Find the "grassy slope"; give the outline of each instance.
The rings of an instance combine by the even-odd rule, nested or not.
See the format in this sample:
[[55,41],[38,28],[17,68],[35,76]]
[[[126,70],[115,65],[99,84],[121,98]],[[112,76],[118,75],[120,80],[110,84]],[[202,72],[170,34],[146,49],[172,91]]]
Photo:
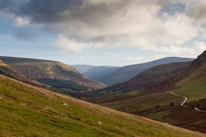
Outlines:
[[[206,64],[206,51],[196,60],[190,65],[182,71],[178,73],[164,82],[150,88],[146,91],[132,91],[136,94],[127,94],[129,93],[124,94],[116,95],[109,97],[102,97],[90,100],[92,102],[113,108],[118,110],[140,115],[146,117],[164,122],[167,122],[174,125],[194,130],[197,130],[206,133],[206,113],[202,114],[190,108],[184,108],[179,105],[184,99],[180,97],[174,96],[168,93],[168,91],[177,88],[179,88],[173,91],[184,96],[188,97],[187,105],[194,107],[198,104],[200,105],[200,109],[206,109],[206,70],[205,72]],[[175,106],[170,106],[171,103],[174,103]]]
[[[55,137],[64,136],[91,136],[89,137],[98,136],[125,136],[147,136],[163,137],[167,136],[176,137],[193,137],[204,136],[204,135],[164,124],[132,115],[120,112],[82,101],[45,90],[40,88],[38,88],[25,84],[4,76],[0,75],[0,113],[1,111],[0,120],[0,136],[50,136],[48,137],[57,136]],[[102,126],[98,124],[99,121],[102,122]],[[65,102],[68,106],[67,107],[63,105]]]
[[79,85],[85,86],[89,88],[96,89],[102,88],[106,86],[105,85],[96,81],[90,79],[84,76],[71,66],[64,64],[60,62],[44,60],[30,59],[23,58],[5,57],[0,57],[1,60],[8,64],[17,71],[26,77],[32,79],[58,79],[72,81]]
[[193,101],[197,101],[201,99],[206,99],[206,72],[205,70],[206,66],[206,62],[205,64],[196,70],[190,75],[179,82],[176,84],[182,87],[178,89],[174,92],[187,96],[189,100],[188,100],[189,102]]

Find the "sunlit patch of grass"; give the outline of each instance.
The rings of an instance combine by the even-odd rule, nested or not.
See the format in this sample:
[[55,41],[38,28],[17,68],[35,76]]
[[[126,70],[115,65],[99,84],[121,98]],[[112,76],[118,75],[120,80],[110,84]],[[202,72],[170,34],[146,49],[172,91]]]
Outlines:
[[[59,137],[61,136],[68,137],[72,136],[77,137],[87,136],[92,137],[102,136],[121,137],[139,136],[146,137],[150,136],[161,137],[169,136],[176,137],[180,136],[183,137],[202,136],[193,132],[160,123],[132,115],[113,110],[100,106],[89,103],[56,93],[54,93],[44,89],[34,87],[0,75],[0,136],[4,137],[11,136],[38,136]],[[100,121],[102,124],[98,124]]]

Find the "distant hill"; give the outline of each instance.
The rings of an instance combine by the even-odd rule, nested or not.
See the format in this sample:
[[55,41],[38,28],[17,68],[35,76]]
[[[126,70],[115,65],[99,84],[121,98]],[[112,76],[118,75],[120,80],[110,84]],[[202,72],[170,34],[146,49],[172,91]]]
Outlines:
[[144,137],[168,137],[166,136],[175,137],[202,137],[206,135],[199,133],[172,126],[137,116],[117,111],[97,105],[82,101],[66,96],[43,89],[19,82],[6,76],[0,75],[0,113],[1,111],[0,120],[0,137],[21,136],[30,136],[53,137],[81,137],[85,136],[94,137],[101,137],[105,136],[114,137],[135,137],[139,136]]
[[95,66],[87,65],[70,65],[81,73],[83,73],[94,67]]
[[149,62],[140,64],[125,66],[118,69],[110,74],[106,76],[104,76],[98,79],[100,81],[108,85],[112,85],[123,82],[127,81],[134,77],[138,74],[146,70],[147,69],[158,65],[172,63],[179,62],[183,62],[195,60],[191,58],[187,58],[171,57],[166,57],[168,58],[164,58]]
[[91,68],[87,71],[83,73],[84,75],[92,79],[99,80],[101,80],[101,78],[110,74],[120,68],[121,67],[107,66],[95,66],[97,67],[93,67]]
[[[128,81],[114,85],[98,91],[97,92],[101,93],[102,91],[105,95],[107,92],[112,92],[113,94],[117,94],[119,92],[124,92],[134,90],[138,90],[153,86],[161,81],[163,81],[187,67],[191,62],[179,62],[177,63],[172,63],[160,65],[153,67],[150,68],[140,73],[139,74]],[[109,94],[111,94],[111,93],[107,93]]]
[[[206,133],[206,113],[202,112],[206,110],[206,51],[193,61],[186,67],[163,81],[161,81],[152,86],[145,89],[132,91],[117,95],[117,94],[110,96],[105,97],[91,98],[90,101],[99,104],[115,109],[126,112],[139,115],[156,120],[168,123],[174,125]],[[181,105],[185,99],[186,97],[187,99],[184,106]],[[174,94],[170,94],[172,90]]]
[[105,85],[96,81],[92,80],[78,72],[77,70],[70,66],[62,63],[61,62],[45,60],[33,59],[22,58],[8,57],[0,57],[0,61],[1,60],[12,67],[15,70],[19,73],[30,79],[35,80],[39,82],[44,84],[49,85],[55,88],[70,89],[76,91],[85,91],[93,89],[99,89],[105,87]]
[[29,79],[15,71],[12,67],[6,64],[2,61],[0,59],[0,74],[11,77],[22,82],[30,84],[36,86],[42,86],[41,84],[33,80]]
[[[199,88],[205,88],[204,83],[205,82],[204,78],[206,78],[206,51],[205,51],[187,67],[181,71],[162,82],[160,82],[154,86],[153,86],[148,89],[145,90],[148,92],[158,92],[168,90],[172,90],[177,89],[179,90],[183,88],[183,87],[187,87],[189,91],[190,90],[194,89],[195,86],[196,87],[195,92],[197,93],[199,92],[197,92]],[[189,89],[188,87],[192,87],[194,88]],[[200,86],[195,85],[197,84],[200,85]]]

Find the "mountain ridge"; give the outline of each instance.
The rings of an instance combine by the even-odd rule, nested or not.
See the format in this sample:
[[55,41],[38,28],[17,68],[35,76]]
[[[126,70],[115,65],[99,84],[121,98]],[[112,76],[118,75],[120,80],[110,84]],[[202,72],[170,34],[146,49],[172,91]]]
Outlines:
[[152,67],[163,64],[179,62],[183,62],[195,60],[193,58],[189,58],[173,57],[168,57],[160,59],[159,59],[152,61],[144,63],[132,65],[125,66],[118,69],[112,73],[108,75],[103,77],[100,79],[98,80],[110,86],[115,84],[127,81],[134,77],[138,74],[151,67]]
[[10,66],[6,64],[2,61],[0,59],[0,74],[2,74],[13,78],[22,82],[36,86],[42,87],[43,85],[33,80],[27,78],[17,72]]
[[[44,84],[55,84],[57,80],[60,84],[64,85],[65,82],[60,81],[63,80],[71,83],[72,82],[76,83],[75,87],[77,87],[79,85],[83,86],[88,89],[90,88],[93,89],[98,89],[104,87],[105,87],[105,85],[96,81],[92,80],[78,72],[77,70],[70,66],[60,62],[56,61],[45,60],[35,59],[22,58],[10,57],[1,56],[0,59],[10,66],[19,73],[30,79],[38,81],[40,81]],[[53,82],[48,83],[48,80]]]
[[[165,80],[145,89],[140,90],[130,91],[126,93],[121,94],[117,94],[105,97],[90,98],[89,101],[105,106],[122,111],[142,116],[152,119],[189,129],[198,131],[206,133],[206,113],[202,113],[195,110],[195,108],[205,111],[206,109],[206,69],[205,71],[206,65],[206,51],[205,51],[193,61],[185,68],[170,77]],[[182,96],[186,97],[187,101],[185,105],[190,107],[184,107],[180,105],[184,100]],[[175,96],[171,94],[171,91],[176,94],[181,95],[181,97]]]
[[104,88],[106,89],[101,89],[96,92],[100,92],[106,90],[110,90],[115,93],[115,91],[120,91],[125,92],[133,90],[140,90],[145,88],[150,87],[154,85],[159,83],[161,81],[167,80],[167,78],[177,73],[182,70],[190,64],[192,62],[180,62],[176,63],[172,63],[160,65],[155,66],[148,69],[140,73],[136,76],[129,80],[125,82],[121,83],[108,87]]

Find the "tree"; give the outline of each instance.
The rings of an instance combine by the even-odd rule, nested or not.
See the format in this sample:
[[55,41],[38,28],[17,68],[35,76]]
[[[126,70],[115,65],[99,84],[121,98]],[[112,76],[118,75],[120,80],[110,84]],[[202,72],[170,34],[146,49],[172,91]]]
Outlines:
[[174,106],[175,104],[174,103],[170,103],[170,107]]
[[156,108],[160,108],[160,107],[159,103],[156,107]]
[[197,108],[201,107],[200,106],[199,102],[197,105]]

